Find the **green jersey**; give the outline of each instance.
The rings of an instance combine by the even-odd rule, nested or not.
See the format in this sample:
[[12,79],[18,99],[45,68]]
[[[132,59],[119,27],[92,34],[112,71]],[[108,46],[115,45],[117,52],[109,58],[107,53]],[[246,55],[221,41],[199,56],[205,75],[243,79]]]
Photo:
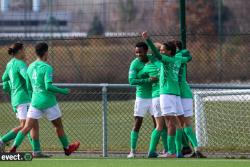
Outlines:
[[178,74],[182,63],[185,63],[191,60],[191,56],[187,57],[182,57],[182,54],[180,53],[176,54],[174,57],[170,57],[166,55],[160,54],[156,47],[154,46],[153,42],[149,39],[146,40],[146,41],[153,53],[162,63],[161,67],[160,80],[160,94],[170,94],[179,96],[180,94],[180,89],[178,79]]
[[36,61],[31,64],[30,65],[27,71],[28,75],[28,79],[27,83],[28,85],[28,89],[32,91],[32,96],[31,105],[36,108],[41,110],[46,109],[52,107],[57,104],[55,93],[60,93],[67,94],[69,90],[65,89],[61,89],[56,87],[52,85],[53,79],[53,68],[48,64],[42,61]]
[[[145,64],[144,68],[139,72],[139,76],[140,75],[144,76],[145,75],[149,77],[155,77],[160,78],[160,74],[161,62],[155,58],[153,59],[149,62]],[[155,82],[153,83],[152,84],[152,98],[159,97],[160,95],[160,86],[159,82]]]
[[142,62],[138,57],[131,62],[129,70],[129,74],[128,78],[130,85],[136,85],[136,97],[145,98],[152,98],[152,87],[151,83],[150,78],[146,77],[138,77],[138,73],[144,68],[145,64],[146,63]]
[[[18,106],[18,105],[28,103],[30,102],[30,97],[29,97],[26,83],[27,73],[26,74],[27,68],[27,66],[25,62],[19,59],[13,58],[9,61],[9,62],[6,67],[6,69],[2,77],[2,81],[9,84],[8,86],[10,90],[11,98],[11,103],[14,109],[15,108]],[[7,85],[5,83],[5,90]]]
[[[186,79],[187,67],[186,63],[183,63],[180,68],[179,75],[179,79],[180,93],[182,94],[180,94],[182,98],[192,98],[192,92],[190,87]],[[189,56],[190,54],[191,53],[187,50],[182,50],[178,52],[181,52],[183,56]]]

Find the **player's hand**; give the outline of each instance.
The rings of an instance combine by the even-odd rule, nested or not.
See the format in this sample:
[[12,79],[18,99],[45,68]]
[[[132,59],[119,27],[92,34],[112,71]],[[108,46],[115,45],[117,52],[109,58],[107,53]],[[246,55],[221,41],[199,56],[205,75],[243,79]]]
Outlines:
[[64,90],[66,91],[66,95],[71,93],[71,90],[67,88]]
[[147,31],[143,31],[145,32],[142,32],[142,35],[143,39],[147,40],[149,37]]
[[158,78],[156,77],[150,77],[150,81],[154,83],[154,82],[158,82]]

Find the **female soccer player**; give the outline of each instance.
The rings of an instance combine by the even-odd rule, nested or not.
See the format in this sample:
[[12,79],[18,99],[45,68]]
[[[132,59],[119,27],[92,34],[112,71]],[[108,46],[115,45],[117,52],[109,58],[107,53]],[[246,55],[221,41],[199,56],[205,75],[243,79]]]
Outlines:
[[[193,106],[193,99],[192,92],[186,78],[187,70],[187,64],[185,63],[184,62],[181,66],[180,70],[178,75],[179,79],[180,93],[182,106],[184,111],[184,123],[183,127],[185,134],[188,138],[194,148],[194,151],[191,157],[198,158],[207,158],[201,152],[197,142],[196,136],[193,130],[192,126]],[[182,54],[187,56],[187,55],[191,53],[187,50],[182,48],[182,44],[181,41],[174,41],[175,45],[176,45],[177,53],[181,52]],[[185,146],[183,150],[185,152]],[[187,148],[186,150],[188,150],[188,146]]]
[[[178,140],[182,138],[182,130],[181,125],[182,123],[180,118],[184,115],[181,103],[179,83],[178,82],[178,75],[181,64],[191,60],[191,56],[183,58],[181,54],[175,56],[176,50],[175,44],[172,42],[168,42],[163,44],[160,49],[160,53],[156,48],[146,32],[142,32],[142,36],[146,41],[155,56],[162,62],[160,78],[160,100],[161,112],[163,113],[165,121],[167,125],[168,129],[168,157],[173,158],[171,157],[176,157],[180,158],[184,156],[181,154],[182,146],[182,142]],[[176,156],[175,153],[175,144],[176,146]],[[175,123],[177,115],[177,124]],[[177,125],[177,129],[176,128]]]
[[132,85],[136,85],[136,97],[134,111],[134,120],[135,118],[134,126],[131,132],[130,140],[131,146],[130,144],[131,149],[129,154],[126,158],[134,158],[135,156],[136,147],[138,138],[139,131],[141,127],[143,120],[143,118],[148,111],[152,116],[153,121],[155,125],[155,122],[154,117],[152,111],[152,83],[158,81],[158,79],[154,77],[148,77],[142,78],[138,76],[139,71],[141,71],[145,65],[145,64],[149,62],[149,59],[147,55],[148,47],[145,42],[138,42],[135,46],[135,53],[137,57],[131,62],[129,72],[129,83]]
[[[13,47],[9,48],[8,53],[10,55],[13,57],[8,63],[5,71],[2,77],[3,83],[3,87],[4,91],[9,92],[10,92],[11,96],[11,102],[14,112],[16,112],[16,115],[20,122],[19,126],[14,128],[6,134],[0,138],[0,146],[1,147],[3,152],[4,144],[15,138],[18,132],[24,127],[27,116],[28,109],[30,104],[30,98],[28,93],[26,81],[27,75],[27,66],[25,62],[26,56],[24,46],[22,43],[18,42],[13,45]],[[42,154],[41,151],[39,139],[39,131],[38,122],[36,122],[33,127],[31,131],[31,138],[29,138],[32,145],[33,151],[33,156],[36,157],[47,157],[47,155]]]
[[24,127],[17,135],[10,152],[16,152],[16,150],[20,145],[28,132],[33,128],[35,123],[43,116],[41,115],[46,115],[47,119],[52,122],[55,127],[57,135],[63,147],[64,151],[67,156],[74,152],[79,148],[80,144],[79,142],[75,142],[71,144],[69,144],[66,134],[65,134],[61,119],[61,112],[57,103],[55,93],[69,94],[70,90],[68,89],[63,89],[52,85],[53,79],[53,68],[47,63],[48,55],[48,45],[45,43],[38,43],[35,48],[36,54],[38,59],[32,63],[29,67],[27,71],[28,75],[27,80],[28,91],[32,91],[32,96],[31,105],[28,111],[27,117],[28,117]]

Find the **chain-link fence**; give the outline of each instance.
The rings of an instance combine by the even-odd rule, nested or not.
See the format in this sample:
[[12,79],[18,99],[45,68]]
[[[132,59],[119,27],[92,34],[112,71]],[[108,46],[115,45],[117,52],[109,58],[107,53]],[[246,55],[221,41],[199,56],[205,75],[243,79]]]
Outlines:
[[[59,104],[63,114],[63,121],[66,133],[71,141],[80,140],[81,146],[79,150],[87,156],[118,156],[122,156],[128,153],[130,148],[130,133],[134,120],[133,115],[134,101],[135,97],[134,92],[136,90],[128,85],[88,84],[64,84],[64,86],[72,88],[72,93],[67,96],[58,96]],[[193,89],[194,95],[194,126],[199,144],[207,155],[218,157],[230,157],[249,156],[250,141],[249,124],[249,107],[250,91],[246,89],[242,90],[222,89],[209,89],[200,85],[199,89]],[[51,123],[45,119],[40,119],[40,139],[43,151],[61,152],[62,148]],[[0,127],[1,133],[5,133],[16,125],[18,125],[18,121],[12,111],[7,97],[1,92],[1,101],[0,105],[1,115]],[[150,116],[146,115],[142,127],[139,134],[137,152],[146,155],[149,145],[150,136],[153,129],[153,124]],[[27,139],[22,145],[20,150],[30,150],[31,147]],[[158,145],[158,152],[163,149],[161,140]]]
[[[143,39],[138,36],[136,37],[119,37],[97,38],[60,39],[57,40],[53,39],[49,40],[50,47],[49,54],[49,63],[55,68],[55,82],[78,83],[127,83],[127,74],[131,61],[135,58],[134,53],[134,45]],[[250,35],[240,36],[242,35],[229,35],[225,36],[226,41],[221,45],[220,45],[216,36],[208,36],[197,35],[189,38],[187,45],[194,59],[188,64],[188,80],[192,83],[217,83],[240,82],[246,82],[249,80],[248,76],[250,68],[249,53]],[[2,44],[0,50],[1,61],[0,74],[4,72],[7,63],[11,57],[7,54],[7,50],[14,41],[12,40],[2,40]],[[35,40],[24,40],[28,62],[29,63],[35,60],[34,46],[39,41]],[[153,41],[163,42],[172,39],[178,39],[178,36],[162,35],[152,35]],[[240,41],[238,44],[234,43],[235,39]],[[194,41],[194,37],[198,39],[198,41]]]

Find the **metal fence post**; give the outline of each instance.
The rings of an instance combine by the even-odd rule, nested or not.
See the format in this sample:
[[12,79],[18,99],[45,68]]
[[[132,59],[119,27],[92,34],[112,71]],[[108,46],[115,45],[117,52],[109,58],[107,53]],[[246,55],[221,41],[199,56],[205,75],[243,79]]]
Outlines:
[[103,137],[103,157],[108,157],[108,153],[107,148],[108,144],[107,143],[108,132],[106,131],[108,131],[107,126],[107,113],[108,109],[107,106],[108,108],[107,93],[107,85],[109,84],[101,84],[102,86],[102,121]]

